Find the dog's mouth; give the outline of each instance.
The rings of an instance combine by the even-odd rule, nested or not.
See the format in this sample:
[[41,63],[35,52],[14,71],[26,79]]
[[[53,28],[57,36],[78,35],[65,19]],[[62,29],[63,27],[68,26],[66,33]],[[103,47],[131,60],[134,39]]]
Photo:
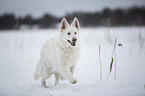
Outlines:
[[70,40],[66,40],[73,46],[77,45],[76,44],[76,41],[72,41],[72,43]]

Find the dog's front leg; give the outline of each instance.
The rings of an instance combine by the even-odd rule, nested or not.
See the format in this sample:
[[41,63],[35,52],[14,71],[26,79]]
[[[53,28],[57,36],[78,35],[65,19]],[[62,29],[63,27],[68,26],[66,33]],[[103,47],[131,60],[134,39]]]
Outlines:
[[72,73],[71,73],[69,68],[65,68],[63,67],[61,71],[61,75],[65,78],[69,80],[69,82],[73,84],[77,83],[77,80],[73,77]]
[[71,67],[70,70],[71,73],[74,74],[75,66],[75,65]]

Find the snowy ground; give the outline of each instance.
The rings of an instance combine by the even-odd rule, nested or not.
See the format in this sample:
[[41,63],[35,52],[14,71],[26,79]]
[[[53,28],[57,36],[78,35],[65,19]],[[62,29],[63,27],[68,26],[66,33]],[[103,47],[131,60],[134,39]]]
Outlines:
[[[53,86],[54,82],[54,75],[47,81],[47,85],[50,88],[42,88],[39,81],[36,82],[33,78],[33,74],[38,60],[41,47],[45,41],[53,37],[58,34],[58,29],[36,30],[20,30],[4,31],[0,31],[0,91],[0,96],[145,96],[145,27],[137,28],[139,27],[127,27],[109,28],[102,27],[98,28],[83,28],[80,33],[81,47],[81,55],[77,65],[77,71],[75,75],[78,80],[78,84],[72,85],[67,81],[60,82],[57,86]],[[117,76],[116,81],[114,81],[114,65],[108,81],[107,82],[107,77],[109,72],[109,68],[111,61],[112,51],[114,46],[115,38],[117,38],[118,43],[122,43],[123,47],[116,47],[116,54]],[[101,48],[101,55],[102,65],[103,69],[102,80],[100,80],[100,63],[95,64],[99,58],[99,44]]]

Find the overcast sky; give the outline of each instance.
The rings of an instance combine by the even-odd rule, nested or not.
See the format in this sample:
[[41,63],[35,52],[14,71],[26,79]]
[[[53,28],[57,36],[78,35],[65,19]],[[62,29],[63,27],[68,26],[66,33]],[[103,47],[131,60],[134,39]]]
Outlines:
[[39,17],[43,15],[45,13],[49,13],[56,16],[62,16],[68,13],[76,11],[83,11],[88,12],[99,11],[107,7],[112,9],[119,8],[127,8],[133,6],[145,6],[145,0],[0,0],[0,15],[1,15],[5,13],[13,13],[17,16],[25,16],[29,14],[33,16],[34,17]]

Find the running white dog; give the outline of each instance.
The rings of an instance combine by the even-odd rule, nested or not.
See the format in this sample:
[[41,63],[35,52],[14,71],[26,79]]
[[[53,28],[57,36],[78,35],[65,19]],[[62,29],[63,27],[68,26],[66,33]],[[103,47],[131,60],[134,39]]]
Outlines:
[[77,83],[77,81],[73,76],[74,70],[79,57],[80,51],[79,36],[79,32],[80,28],[78,19],[75,17],[71,25],[69,25],[65,18],[62,19],[60,27],[60,31],[59,35],[47,41],[46,42],[43,46],[41,50],[40,59],[36,67],[35,73],[34,76],[37,81],[41,76],[41,80],[42,86],[46,87],[46,79],[48,79],[51,75],[55,74],[56,79],[55,81],[55,85],[59,82],[60,78],[62,80],[66,79],[73,84]]

